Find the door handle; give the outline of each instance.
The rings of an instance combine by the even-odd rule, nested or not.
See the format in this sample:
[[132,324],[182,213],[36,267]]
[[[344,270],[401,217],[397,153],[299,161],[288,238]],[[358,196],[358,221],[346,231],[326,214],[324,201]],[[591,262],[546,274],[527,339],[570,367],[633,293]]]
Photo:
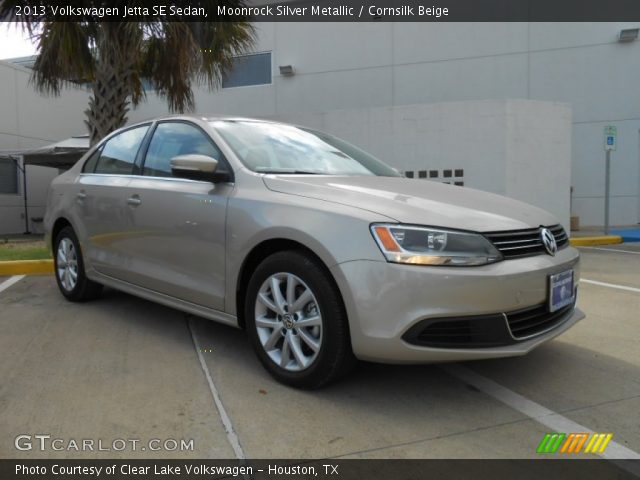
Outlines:
[[85,192],[83,191],[77,193],[77,198],[80,200],[84,200],[87,196]]
[[133,195],[133,196],[127,199],[127,204],[131,205],[132,206],[137,206],[141,204],[142,202],[139,196],[137,195]]

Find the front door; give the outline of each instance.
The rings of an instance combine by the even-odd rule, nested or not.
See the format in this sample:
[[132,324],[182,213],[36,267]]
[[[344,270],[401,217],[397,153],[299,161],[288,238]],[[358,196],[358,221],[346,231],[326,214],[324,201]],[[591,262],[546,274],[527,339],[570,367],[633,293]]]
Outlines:
[[127,272],[125,280],[157,292],[196,304],[219,310],[224,310],[225,283],[225,227],[227,200],[233,189],[233,184],[189,180],[172,177],[169,160],[174,156],[192,153],[207,155],[223,162],[222,154],[207,134],[194,124],[182,121],[165,121],[157,124],[148,147],[142,170],[142,175],[132,178],[127,189],[130,193],[129,206],[133,229],[127,249],[131,260],[131,267]]

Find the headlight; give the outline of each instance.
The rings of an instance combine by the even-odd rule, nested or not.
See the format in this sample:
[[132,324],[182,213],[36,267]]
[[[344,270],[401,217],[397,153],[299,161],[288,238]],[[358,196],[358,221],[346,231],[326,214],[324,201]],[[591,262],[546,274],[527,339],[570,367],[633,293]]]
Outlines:
[[503,258],[495,247],[482,235],[477,234],[395,224],[372,224],[371,231],[378,245],[389,262],[426,265],[467,266],[483,265],[499,261]]

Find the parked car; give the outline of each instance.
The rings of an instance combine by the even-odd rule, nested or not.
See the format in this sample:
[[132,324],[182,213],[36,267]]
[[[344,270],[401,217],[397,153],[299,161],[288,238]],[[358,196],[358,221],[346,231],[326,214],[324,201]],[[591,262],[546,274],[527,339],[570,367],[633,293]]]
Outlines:
[[357,359],[390,363],[421,363],[520,356],[565,331],[585,316],[575,306],[580,258],[555,216],[528,204],[469,188],[404,178],[397,171],[362,150],[331,135],[298,126],[254,119],[175,116],[144,122],[118,130],[94,147],[71,169],[52,181],[44,224],[54,253],[56,278],[61,293],[72,302],[93,299],[105,285],[203,317],[245,329],[260,361],[277,380],[296,387],[317,388],[345,374]]

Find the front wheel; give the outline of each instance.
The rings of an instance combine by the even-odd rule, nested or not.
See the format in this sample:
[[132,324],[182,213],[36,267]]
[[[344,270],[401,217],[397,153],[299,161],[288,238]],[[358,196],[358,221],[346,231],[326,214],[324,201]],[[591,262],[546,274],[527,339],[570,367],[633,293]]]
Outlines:
[[57,284],[61,292],[68,300],[78,302],[96,298],[101,292],[103,286],[88,279],[85,272],[82,254],[78,240],[72,228],[68,226],[62,229],[56,237],[54,248],[54,266]]
[[295,251],[277,252],[267,258],[258,266],[249,283],[245,306],[245,315],[248,334],[260,361],[273,377],[282,383],[301,388],[318,388],[342,376],[355,363],[350,344],[347,317],[338,291],[325,269],[311,256]]

